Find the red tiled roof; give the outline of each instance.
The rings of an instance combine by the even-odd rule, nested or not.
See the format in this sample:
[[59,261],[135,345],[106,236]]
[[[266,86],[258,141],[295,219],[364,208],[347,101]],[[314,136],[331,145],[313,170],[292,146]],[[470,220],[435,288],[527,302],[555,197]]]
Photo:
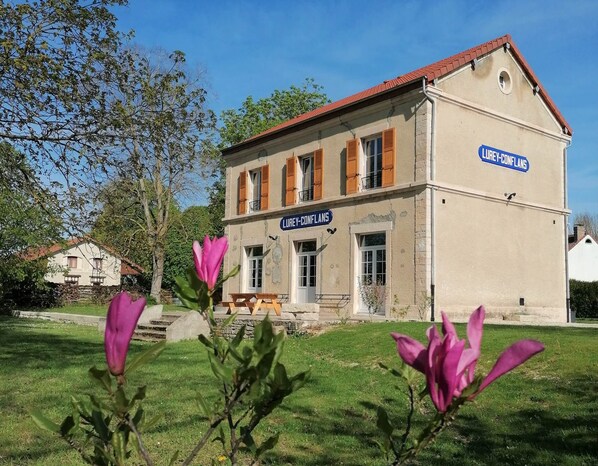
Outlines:
[[111,253],[113,255],[121,259],[121,274],[126,275],[135,275],[145,271],[143,267],[128,259],[122,256],[110,247],[103,244],[88,236],[72,238],[64,242],[54,244],[50,246],[37,248],[26,251],[22,256],[24,260],[34,260],[50,256],[62,251],[86,242],[91,242]]
[[291,127],[310,121],[339,109],[361,102],[373,97],[423,79],[431,82],[450,73],[473,60],[488,54],[508,43],[513,56],[517,59],[533,85],[537,85],[540,93],[547,105],[563,128],[567,129],[568,133],[572,134],[571,128],[554,103],[508,34],[416,70],[389,80],[370,88],[296,117],[271,128],[236,145],[224,150],[225,155],[240,149],[247,144],[257,141]]

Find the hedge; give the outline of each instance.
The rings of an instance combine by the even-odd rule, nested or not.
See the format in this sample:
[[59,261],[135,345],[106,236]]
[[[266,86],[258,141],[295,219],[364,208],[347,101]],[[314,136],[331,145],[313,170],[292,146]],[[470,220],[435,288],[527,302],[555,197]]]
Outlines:
[[598,281],[590,282],[586,282],[574,280],[570,280],[570,302],[571,310],[576,312],[576,318],[598,318]]

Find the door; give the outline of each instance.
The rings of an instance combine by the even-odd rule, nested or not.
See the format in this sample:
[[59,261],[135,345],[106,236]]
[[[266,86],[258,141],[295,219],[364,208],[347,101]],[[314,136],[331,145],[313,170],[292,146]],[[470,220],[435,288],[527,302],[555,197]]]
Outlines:
[[297,253],[297,303],[311,303],[315,302],[316,294],[316,268],[317,261],[316,248],[316,241],[303,241],[297,243],[296,247]]

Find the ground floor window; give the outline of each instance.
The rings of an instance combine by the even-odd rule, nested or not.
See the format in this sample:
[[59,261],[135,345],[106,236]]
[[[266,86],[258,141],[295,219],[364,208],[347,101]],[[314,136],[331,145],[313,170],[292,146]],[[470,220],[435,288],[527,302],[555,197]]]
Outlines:
[[262,282],[263,260],[263,246],[254,246],[246,248],[248,269],[247,285],[248,291],[253,292],[258,292],[262,291]]
[[361,310],[370,313],[383,313],[386,299],[386,233],[375,233],[359,235],[360,273],[359,278],[359,290],[361,301]]

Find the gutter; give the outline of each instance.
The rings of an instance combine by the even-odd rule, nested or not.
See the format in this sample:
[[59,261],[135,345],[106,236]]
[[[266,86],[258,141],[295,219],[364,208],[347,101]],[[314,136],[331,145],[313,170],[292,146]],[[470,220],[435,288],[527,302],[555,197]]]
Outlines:
[[[435,320],[435,189],[430,186],[430,231],[431,241],[430,252],[431,268],[430,272],[431,276],[430,283],[431,313],[430,319],[433,323]],[[430,101],[432,107],[431,118],[430,151],[430,155],[429,182],[433,182],[435,178],[435,161],[434,157],[435,153],[435,135],[436,113],[436,100],[426,91],[427,83],[427,77],[422,78],[422,91],[428,101]]]
[[[568,216],[564,214],[564,244],[565,262],[566,296],[566,305],[565,309],[566,313],[566,322],[571,323],[570,293],[569,274],[568,247]],[[563,201],[564,199],[564,209],[567,209],[568,203],[567,167],[567,148],[571,145],[571,141],[568,141],[563,149],[563,164],[564,186]]]

